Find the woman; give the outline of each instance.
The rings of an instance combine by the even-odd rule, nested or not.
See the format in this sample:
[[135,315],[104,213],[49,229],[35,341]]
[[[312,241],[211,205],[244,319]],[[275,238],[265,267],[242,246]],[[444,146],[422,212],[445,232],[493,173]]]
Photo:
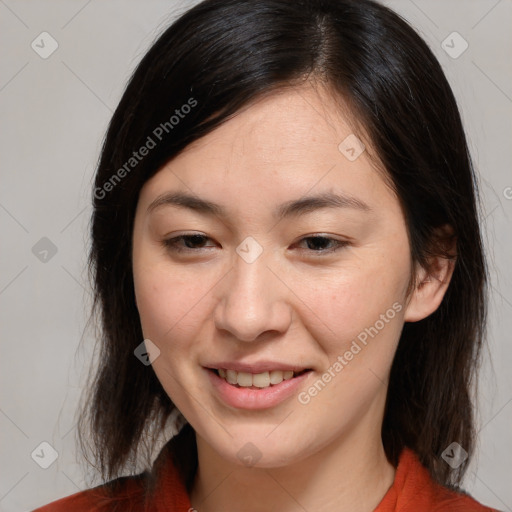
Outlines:
[[[458,487],[474,450],[475,432],[470,392],[483,340],[486,311],[486,271],[476,205],[476,183],[456,102],[436,58],[413,29],[392,11],[370,0],[260,0],[206,0],[184,14],[158,39],[137,68],[110,123],[96,177],[90,261],[103,330],[101,361],[81,418],[81,447],[91,449],[104,484],[37,509],[45,512],[65,510],[330,511],[489,511]],[[139,472],[137,462],[146,455],[146,468],[161,437],[167,441],[150,471]],[[179,410],[179,434],[169,440],[172,421]]]

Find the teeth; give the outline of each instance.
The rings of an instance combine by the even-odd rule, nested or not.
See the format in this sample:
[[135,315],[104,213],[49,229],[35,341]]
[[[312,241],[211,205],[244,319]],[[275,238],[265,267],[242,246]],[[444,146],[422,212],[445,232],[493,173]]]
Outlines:
[[227,370],[226,373],[226,379],[228,383],[233,384],[237,384],[237,372],[232,370]]
[[269,372],[263,372],[265,373],[256,374],[252,376],[252,385],[257,386],[255,387],[262,388],[269,387],[271,382]]
[[242,372],[238,372],[237,379],[237,384],[242,387],[248,387],[252,386],[253,382],[253,379],[251,374],[250,373]]
[[257,374],[253,374],[246,372],[237,372],[233,370],[218,369],[219,376],[225,379],[228,383],[242,387],[249,387],[254,386],[260,388],[266,388],[272,385],[276,385],[280,383],[284,380],[288,380],[294,377],[294,372],[290,370],[284,371],[278,370],[274,370],[270,372],[265,372]]

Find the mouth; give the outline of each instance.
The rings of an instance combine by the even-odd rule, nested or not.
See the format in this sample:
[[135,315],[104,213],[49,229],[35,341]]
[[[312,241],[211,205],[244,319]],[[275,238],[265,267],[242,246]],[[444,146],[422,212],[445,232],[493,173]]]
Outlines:
[[293,370],[274,370],[257,373],[252,373],[222,368],[208,368],[209,371],[214,373],[233,387],[251,389],[255,390],[262,389],[271,388],[280,384],[284,381],[293,379],[311,371],[311,369]]
[[209,367],[204,367],[213,393],[224,404],[234,409],[257,410],[268,409],[289,402],[309,380],[310,376],[314,374],[314,370],[288,365],[284,363],[262,362],[251,364],[220,362]]

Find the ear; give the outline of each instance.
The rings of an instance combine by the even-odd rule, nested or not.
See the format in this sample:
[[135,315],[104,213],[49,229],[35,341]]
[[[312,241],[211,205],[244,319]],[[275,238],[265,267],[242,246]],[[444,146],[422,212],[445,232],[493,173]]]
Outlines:
[[456,238],[451,227],[446,225],[436,230],[432,246],[436,249],[430,252],[438,254],[430,257],[428,261],[428,268],[417,266],[414,278],[415,287],[410,293],[405,312],[404,319],[405,322],[415,322],[424,319],[437,310],[442,301],[451,280],[456,261]]

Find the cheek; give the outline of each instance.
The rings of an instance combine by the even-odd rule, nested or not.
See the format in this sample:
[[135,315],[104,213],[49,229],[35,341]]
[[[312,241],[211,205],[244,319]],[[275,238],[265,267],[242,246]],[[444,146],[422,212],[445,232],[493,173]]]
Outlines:
[[194,329],[194,317],[202,310],[201,298],[204,294],[204,282],[200,283],[195,280],[184,279],[184,275],[174,271],[168,267],[164,268],[156,263],[138,266],[134,262],[134,281],[137,304],[144,336],[150,339],[154,339],[159,345],[171,339],[176,340],[182,339],[184,334]]
[[[316,314],[322,321],[319,327],[323,333],[316,338],[326,340],[325,349],[330,352],[343,350],[353,340],[359,336],[364,342],[365,334],[370,330],[374,333],[375,324],[378,331],[388,331],[390,336],[394,339],[399,328],[403,306],[405,287],[408,281],[408,275],[398,269],[408,269],[405,264],[393,266],[369,262],[357,268],[353,268],[348,272],[326,276],[325,280],[315,280],[307,290],[308,299],[307,304],[311,304],[310,316]],[[388,328],[393,323],[393,329]]]
[[323,367],[318,376],[299,398],[300,404],[308,404],[312,416],[325,414],[326,407],[333,406],[324,427],[327,431],[338,432],[340,426],[349,421],[357,421],[377,400],[384,400],[387,380],[403,324],[403,308],[401,291],[404,278],[401,274],[382,274],[377,267],[371,270],[367,266],[364,272],[332,282],[328,293],[317,292],[310,297],[323,323],[313,323],[319,327],[310,329],[325,355]]

